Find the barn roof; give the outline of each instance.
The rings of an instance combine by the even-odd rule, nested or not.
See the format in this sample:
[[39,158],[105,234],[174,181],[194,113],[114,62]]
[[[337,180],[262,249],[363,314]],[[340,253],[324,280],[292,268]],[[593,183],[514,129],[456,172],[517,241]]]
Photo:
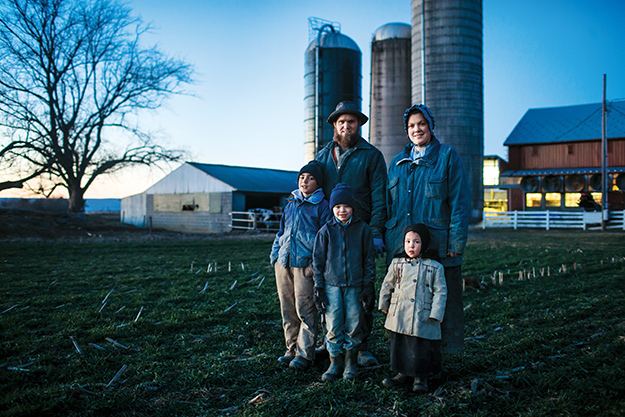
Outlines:
[[[601,139],[601,119],[602,107],[601,103],[545,108],[529,109],[504,142],[504,146],[593,140]],[[607,138],[625,138],[625,101],[614,101],[607,104]]]
[[297,188],[297,183],[298,171],[291,171],[261,168],[198,163],[192,162],[188,162],[188,164],[211,176],[241,192],[281,193],[288,194]]

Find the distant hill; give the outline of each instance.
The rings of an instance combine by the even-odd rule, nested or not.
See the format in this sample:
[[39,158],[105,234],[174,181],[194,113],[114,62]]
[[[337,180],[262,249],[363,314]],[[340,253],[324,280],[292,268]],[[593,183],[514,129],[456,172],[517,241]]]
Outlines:
[[[68,206],[68,199],[53,199],[37,198],[33,199],[13,198],[0,198],[0,208],[50,212],[60,213],[67,212]],[[121,206],[120,199],[86,199],[85,213],[108,212],[120,212]]]

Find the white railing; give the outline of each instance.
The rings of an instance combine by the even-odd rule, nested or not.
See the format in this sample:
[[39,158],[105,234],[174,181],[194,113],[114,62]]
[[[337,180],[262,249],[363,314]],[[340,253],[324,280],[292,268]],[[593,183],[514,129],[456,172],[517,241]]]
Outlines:
[[231,219],[231,223],[230,225],[232,229],[249,230],[255,230],[269,232],[278,232],[280,225],[281,213],[274,213],[270,214],[250,212],[231,212],[230,215]]
[[[554,228],[575,228],[587,230],[594,230],[601,229],[601,212],[563,211],[511,211],[506,212],[484,212],[482,227],[484,229],[488,227],[502,228],[509,227],[514,229],[521,228],[543,228],[547,230]],[[625,230],[625,211],[610,211],[606,228],[609,229],[620,229]]]

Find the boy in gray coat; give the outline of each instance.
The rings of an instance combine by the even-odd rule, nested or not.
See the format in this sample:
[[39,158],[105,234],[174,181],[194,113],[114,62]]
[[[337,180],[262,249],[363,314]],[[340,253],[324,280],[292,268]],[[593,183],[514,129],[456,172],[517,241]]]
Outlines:
[[327,330],[327,347],[331,362],[329,367],[322,377],[322,381],[333,381],[341,376],[345,379],[353,379],[358,375],[357,362],[358,350],[363,338],[362,324],[364,311],[372,311],[375,300],[374,288],[375,268],[375,252],[371,230],[368,225],[353,214],[354,199],[351,189],[345,184],[339,182],[332,192],[330,202],[334,218],[321,228],[316,238],[313,251],[314,299],[318,310],[325,315]]

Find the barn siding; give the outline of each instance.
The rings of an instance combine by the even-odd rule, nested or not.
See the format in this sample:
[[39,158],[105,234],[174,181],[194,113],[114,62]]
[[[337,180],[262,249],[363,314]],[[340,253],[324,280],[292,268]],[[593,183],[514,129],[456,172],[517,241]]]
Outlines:
[[195,233],[210,233],[227,232],[231,230],[230,225],[230,213],[232,210],[232,193],[221,193],[221,213],[211,213],[207,211],[154,211],[154,195],[147,195],[147,207],[148,219],[151,219],[151,227],[157,229],[163,229],[180,232]]
[[[541,169],[578,168],[601,167],[601,141],[587,141],[585,142],[577,142],[515,146],[509,146],[509,169],[516,170]],[[608,166],[625,166],[625,139],[609,139],[608,144]]]

